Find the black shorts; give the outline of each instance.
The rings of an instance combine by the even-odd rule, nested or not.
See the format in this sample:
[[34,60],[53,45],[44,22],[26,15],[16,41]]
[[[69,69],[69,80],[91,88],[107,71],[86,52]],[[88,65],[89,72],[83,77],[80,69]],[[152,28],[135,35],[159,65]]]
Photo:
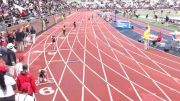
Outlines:
[[15,101],[15,95],[13,95],[9,97],[0,98],[0,101]]

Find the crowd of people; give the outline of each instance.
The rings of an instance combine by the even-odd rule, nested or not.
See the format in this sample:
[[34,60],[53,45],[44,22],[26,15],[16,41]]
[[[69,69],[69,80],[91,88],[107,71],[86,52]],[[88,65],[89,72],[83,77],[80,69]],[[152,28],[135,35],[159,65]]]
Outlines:
[[[34,78],[29,72],[28,69],[28,65],[24,63],[23,62],[23,56],[20,56],[16,62],[16,59],[14,58],[14,54],[13,56],[12,54],[13,58],[10,62],[9,60],[7,65],[6,61],[7,62],[5,59],[4,61],[4,54],[0,54],[0,89],[0,101],[34,101],[34,99],[33,95],[36,91],[35,79]],[[13,55],[13,48],[8,50],[12,52]],[[16,71],[16,75],[15,73],[14,71]],[[11,58],[11,55],[9,55],[10,57]],[[25,100],[22,100],[23,99]]]
[[[16,98],[16,101],[28,101],[26,100],[20,100],[23,99],[34,99],[33,96],[33,92],[34,94],[36,90],[35,81],[34,77],[29,73],[28,65],[24,63],[24,57],[22,53],[24,51],[24,47],[27,47],[27,44],[30,43],[35,43],[36,30],[35,30],[33,26],[32,26],[26,25],[28,26],[23,26],[22,28],[15,30],[12,31],[14,32],[5,33],[1,33],[0,36],[0,82],[0,101],[15,101]],[[16,54],[18,51],[21,55],[17,57]],[[19,92],[17,93],[19,94],[16,94],[17,90],[16,91],[16,86]],[[33,100],[27,100],[30,101],[35,101]],[[15,94],[17,95],[15,98]]]

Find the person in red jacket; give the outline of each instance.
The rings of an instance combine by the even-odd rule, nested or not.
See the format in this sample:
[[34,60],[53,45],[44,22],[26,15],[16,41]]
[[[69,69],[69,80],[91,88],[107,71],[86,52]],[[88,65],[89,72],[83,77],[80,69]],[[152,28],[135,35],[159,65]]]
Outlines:
[[153,46],[156,46],[156,43],[161,41],[163,38],[163,36],[161,32],[159,32],[157,38],[158,39],[153,40],[152,43]]
[[33,96],[33,93],[37,92],[36,91],[36,87],[34,78],[28,71],[28,65],[27,64],[23,64],[23,68],[22,66],[23,70],[19,75],[18,75],[16,83],[17,83],[17,87],[20,92],[24,92],[24,91],[28,92],[29,95]]

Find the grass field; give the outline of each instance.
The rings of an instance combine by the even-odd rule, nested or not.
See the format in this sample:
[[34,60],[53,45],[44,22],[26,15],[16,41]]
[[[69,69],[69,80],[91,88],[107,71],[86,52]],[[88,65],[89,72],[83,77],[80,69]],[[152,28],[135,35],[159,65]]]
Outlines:
[[[161,10],[154,10],[156,11],[152,10],[139,10],[135,13],[141,16],[138,18],[134,17],[131,19],[137,20],[142,22],[147,23],[151,25],[163,28],[173,32],[173,31],[178,30],[176,31],[180,31],[180,26],[175,25],[171,24],[168,24],[168,26],[165,24],[160,23],[162,22],[155,21],[154,16],[155,13],[158,17],[166,17],[167,14],[169,17],[169,18],[174,17],[178,17],[180,20],[180,11],[170,10],[163,10],[163,13],[161,13]],[[148,18],[150,19],[146,19],[145,17],[148,13]],[[122,16],[122,13],[121,14]]]

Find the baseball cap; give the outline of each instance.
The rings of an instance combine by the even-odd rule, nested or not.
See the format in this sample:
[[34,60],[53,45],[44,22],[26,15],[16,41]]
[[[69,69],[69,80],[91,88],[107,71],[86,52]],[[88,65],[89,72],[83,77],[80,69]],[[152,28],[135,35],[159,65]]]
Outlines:
[[9,49],[13,51],[14,52],[16,52],[16,49],[14,48],[14,44],[10,43],[8,43],[6,47],[8,48],[6,49]]

